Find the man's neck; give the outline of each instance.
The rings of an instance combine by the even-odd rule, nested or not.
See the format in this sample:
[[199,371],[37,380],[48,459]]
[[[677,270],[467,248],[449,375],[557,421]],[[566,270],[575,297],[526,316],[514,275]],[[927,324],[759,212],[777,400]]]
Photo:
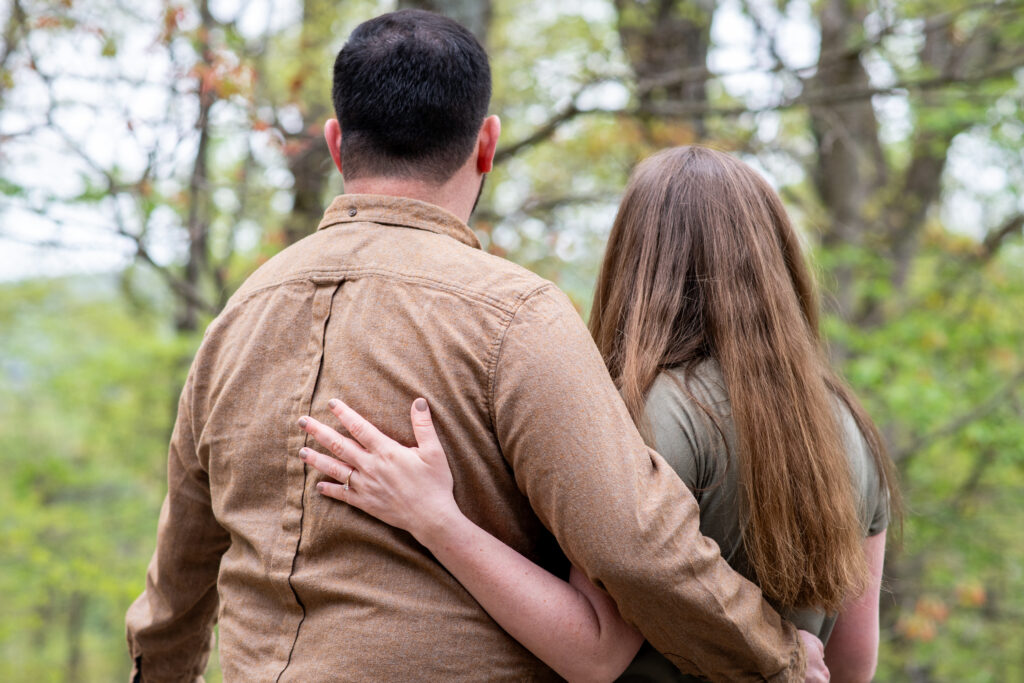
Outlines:
[[465,197],[466,192],[459,192],[449,183],[442,185],[433,184],[413,179],[380,177],[354,179],[345,183],[345,194],[377,194],[414,199],[438,206],[448,211],[463,221],[468,223],[474,202],[474,197]]

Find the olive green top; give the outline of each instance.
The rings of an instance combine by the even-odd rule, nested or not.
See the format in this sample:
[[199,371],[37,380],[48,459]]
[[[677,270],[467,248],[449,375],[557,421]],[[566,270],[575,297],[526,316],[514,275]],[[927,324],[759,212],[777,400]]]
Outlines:
[[[694,494],[699,504],[701,533],[718,543],[723,556],[734,569],[756,583],[742,543],[738,494],[739,485],[736,452],[737,438],[729,401],[719,367],[713,360],[697,366],[688,378],[682,369],[667,370],[657,378],[647,398],[646,415],[650,424],[654,448],[663,456]],[[837,400],[843,439],[857,491],[860,517],[865,536],[875,535],[885,530],[888,522],[887,496],[881,488],[871,453],[849,410]],[[694,681],[698,679],[685,676],[646,643],[620,680],[635,683],[643,681]],[[777,611],[800,628],[816,635],[826,643],[838,616],[809,609],[781,609]],[[717,427],[693,399],[691,395],[713,412],[719,422]]]

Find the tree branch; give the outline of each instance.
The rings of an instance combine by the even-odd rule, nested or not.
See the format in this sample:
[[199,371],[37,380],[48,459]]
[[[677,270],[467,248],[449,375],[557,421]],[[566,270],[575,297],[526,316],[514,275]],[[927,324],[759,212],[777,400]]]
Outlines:
[[962,511],[968,500],[976,491],[985,472],[997,458],[998,450],[991,446],[982,450],[976,457],[973,463],[969,474],[950,499],[950,507],[955,510]]
[[136,255],[158,272],[175,293],[191,305],[209,315],[216,315],[219,311],[218,307],[208,302],[194,286],[186,280],[175,275],[168,267],[158,264],[151,256],[139,237],[130,233],[119,231],[117,233],[133,240],[136,245]]
[[[1024,53],[1017,52],[1012,62],[962,76],[946,74],[928,78],[910,79],[887,86],[819,89],[788,98],[784,98],[775,103],[756,107],[749,107],[745,105],[720,106],[707,102],[673,103],[650,103],[645,107],[648,113],[665,116],[684,117],[703,115],[730,117],[790,109],[802,106],[825,106],[865,100],[876,96],[931,91],[954,85],[973,85],[991,79],[1008,76],[1024,66]],[[640,113],[633,107],[580,109],[576,101],[583,91],[601,80],[586,84],[560,109],[528,136],[498,150],[494,162],[500,162],[516,155],[525,149],[548,139],[565,123],[578,117],[591,114],[618,114],[631,116]],[[652,89],[668,82],[659,77],[638,85],[638,90]],[[707,71],[688,68],[688,72]],[[713,74],[718,78],[723,74]]]
[[588,194],[572,195],[546,198],[540,197],[533,197],[526,200],[512,214],[500,215],[490,211],[479,209],[474,214],[476,220],[493,223],[503,220],[507,220],[517,216],[529,216],[552,211],[565,206],[573,206],[598,203],[611,201],[610,195],[606,193],[594,193]]
[[1003,386],[974,408],[951,420],[942,427],[924,435],[919,436],[901,448],[894,450],[892,455],[894,462],[901,463],[910,458],[913,454],[935,442],[955,434],[972,423],[988,415],[1000,406],[1006,398],[1014,394],[1024,382],[1024,368],[1016,372]]
[[[19,0],[12,0],[12,4],[9,17],[3,31],[3,44],[0,50],[0,72],[5,71],[9,59],[16,49],[22,37],[26,16]],[[0,107],[3,103],[5,87],[2,80],[0,80]]]
[[578,94],[571,99],[570,103],[557,112],[531,134],[524,138],[507,146],[499,148],[493,160],[498,163],[519,153],[524,149],[546,140],[552,136],[561,125],[584,112],[577,107],[576,102]]
[[980,251],[976,260],[983,262],[990,260],[998,251],[1005,241],[1015,233],[1019,233],[1024,227],[1024,214],[1018,214],[1007,219],[1000,227],[986,235],[982,243]]
[[988,80],[1012,75],[1018,69],[1024,67],[1024,55],[1017,53],[1015,61],[963,76],[945,74],[934,77],[901,81],[888,86],[854,87],[839,87],[810,91],[791,98],[784,98],[773,104],[756,107],[739,106],[723,107],[709,105],[661,106],[656,113],[677,116],[683,116],[700,113],[724,116],[736,116],[747,113],[759,113],[789,109],[799,106],[832,105],[864,100],[877,96],[929,91],[955,85],[972,85]]

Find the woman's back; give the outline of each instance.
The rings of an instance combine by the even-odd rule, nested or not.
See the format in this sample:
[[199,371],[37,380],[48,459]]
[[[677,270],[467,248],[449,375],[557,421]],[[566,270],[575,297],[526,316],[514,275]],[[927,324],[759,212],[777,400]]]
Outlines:
[[[689,377],[684,369],[678,368],[660,373],[647,396],[645,416],[649,422],[651,444],[665,459],[693,492],[701,511],[701,532],[719,545],[722,555],[734,569],[756,583],[756,577],[748,562],[741,534],[741,503],[736,433],[727,392],[717,362],[705,361],[695,366]],[[865,537],[885,531],[888,521],[888,500],[880,485],[873,457],[848,408],[837,398],[836,405],[844,449],[849,461],[860,523]],[[668,680],[675,681],[698,680],[683,676],[661,655],[646,644],[620,681]],[[773,605],[787,619],[801,629],[815,634],[826,644],[838,615],[812,609],[794,609]],[[701,404],[710,411],[714,420],[704,411]]]

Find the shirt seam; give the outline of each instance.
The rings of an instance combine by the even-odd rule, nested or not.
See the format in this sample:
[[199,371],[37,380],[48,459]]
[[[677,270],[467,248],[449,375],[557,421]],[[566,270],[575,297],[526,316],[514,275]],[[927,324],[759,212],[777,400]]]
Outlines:
[[550,282],[545,282],[521,294],[508,313],[509,317],[492,344],[492,357],[488,364],[488,374],[487,407],[492,431],[497,437],[497,431],[494,396],[496,372],[507,333],[523,305],[537,294],[548,289],[553,286]]
[[[323,223],[317,227],[317,232],[341,225],[352,225],[361,224],[405,228],[427,231],[436,235],[449,238],[464,246],[475,249],[481,248],[465,241],[445,230],[425,222],[421,224],[383,220],[369,220],[362,218],[337,217],[329,223]],[[472,229],[467,228],[472,236]]]
[[[354,195],[338,195],[331,203],[317,227],[317,231],[343,224],[364,223],[425,230],[443,236],[448,237],[468,247],[479,250],[480,242],[473,229],[464,221],[447,209],[427,201],[404,197],[397,197],[352,194]],[[400,217],[394,215],[393,208],[396,199],[420,204],[425,211],[414,217],[408,215]],[[368,200],[370,204],[362,206],[362,215],[358,205]],[[351,209],[356,209],[358,215],[351,215]],[[338,201],[347,196],[348,201]],[[471,242],[460,237],[468,238]]]
[[[460,295],[491,307],[503,313],[514,315],[524,295],[519,294],[511,305],[505,303],[499,298],[490,296],[480,291],[475,291],[452,285],[443,280],[420,275],[409,274],[384,268],[370,267],[356,267],[351,269],[340,270],[322,269],[311,269],[296,273],[283,280],[259,287],[246,293],[236,301],[231,302],[225,311],[245,303],[263,292],[292,283],[305,281],[317,277],[339,278],[349,280],[356,276],[389,276],[398,280],[432,286],[436,289]],[[549,285],[549,283],[543,283],[526,292],[525,297],[529,296],[539,289]]]

